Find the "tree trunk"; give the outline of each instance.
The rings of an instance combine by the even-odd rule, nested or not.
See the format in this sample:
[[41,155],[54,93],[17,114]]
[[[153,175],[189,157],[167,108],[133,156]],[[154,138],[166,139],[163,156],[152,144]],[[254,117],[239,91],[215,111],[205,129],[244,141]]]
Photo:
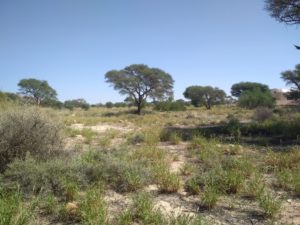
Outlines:
[[138,115],[141,115],[142,105],[142,103],[137,103],[137,111],[136,111]]

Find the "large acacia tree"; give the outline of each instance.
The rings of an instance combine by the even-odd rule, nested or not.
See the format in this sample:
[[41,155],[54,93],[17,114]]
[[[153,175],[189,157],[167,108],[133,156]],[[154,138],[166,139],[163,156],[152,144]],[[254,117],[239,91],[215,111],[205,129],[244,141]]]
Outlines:
[[270,13],[270,15],[280,22],[282,22],[288,24],[299,24],[300,22],[300,0],[265,0],[266,8]]
[[34,79],[30,78],[32,79],[22,79],[18,84],[20,93],[25,96],[30,97],[28,98],[33,98],[36,104],[40,105],[42,102],[52,100],[56,100],[57,92],[49,85],[47,81],[40,80]]
[[183,94],[185,98],[190,99],[192,104],[196,107],[203,105],[208,109],[211,109],[212,106],[215,105],[223,103],[225,100],[226,94],[223,90],[209,86],[191,86],[186,88],[185,92]]
[[119,91],[120,94],[125,95],[133,100],[137,108],[137,113],[140,114],[145,102],[147,98],[151,98],[154,100],[162,100],[173,96],[173,85],[174,81],[170,75],[162,70],[157,68],[151,68],[146,65],[140,64],[134,64],[129,66],[128,66],[121,70],[114,70],[108,71],[105,75],[106,82],[110,83],[114,88],[114,89]]

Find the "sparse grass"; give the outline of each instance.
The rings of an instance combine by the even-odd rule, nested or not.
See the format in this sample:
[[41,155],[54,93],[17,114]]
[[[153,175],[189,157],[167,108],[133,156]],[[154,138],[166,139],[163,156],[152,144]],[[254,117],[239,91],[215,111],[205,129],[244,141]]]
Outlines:
[[266,156],[265,159],[265,163],[267,168],[272,171],[278,170],[279,171],[286,169],[291,169],[299,167],[300,157],[300,148],[297,146],[286,152],[277,152],[269,151]]
[[[265,151],[261,148],[244,144],[243,146],[222,142],[225,140],[203,137],[193,126],[200,124],[204,125],[223,123],[229,113],[243,121],[252,118],[252,111],[231,107],[215,107],[209,112],[202,108],[188,107],[187,112],[175,112],[165,113],[152,111],[148,107],[144,116],[139,116],[127,113],[128,109],[121,109],[92,108],[88,111],[75,109],[74,111],[45,109],[44,111],[64,119],[67,124],[80,123],[86,125],[95,125],[102,123],[130,125],[133,129],[132,133],[113,130],[108,130],[102,134],[88,128],[81,130],[66,128],[65,132],[70,138],[81,134],[85,139],[85,143],[94,148],[89,151],[79,151],[66,157],[62,155],[45,161],[36,159],[30,155],[24,160],[17,160],[9,164],[9,168],[1,176],[1,186],[6,191],[19,191],[19,199],[15,202],[7,195],[0,200],[0,222],[2,218],[1,213],[12,208],[11,218],[24,218],[29,224],[34,220],[35,212],[44,221],[71,224],[75,223],[96,225],[105,224],[130,225],[134,224],[175,225],[201,225],[210,223],[201,217],[193,217],[188,214],[165,215],[164,211],[160,211],[156,200],[162,196],[173,199],[181,194],[175,194],[184,185],[185,191],[194,196],[190,198],[209,211],[202,211],[201,215],[213,217],[221,221],[225,218],[218,211],[218,207],[214,210],[221,198],[237,216],[242,215],[236,210],[241,201],[250,201],[254,206],[253,211],[263,212],[265,216],[264,223],[270,220],[278,222],[276,216],[281,209],[281,201],[278,197],[278,192],[291,198],[298,198],[300,194],[299,164],[300,158],[299,147],[293,147],[290,151],[282,152]],[[125,202],[128,208],[113,215],[108,215],[109,202],[104,201],[106,190],[119,192],[115,195],[134,196],[132,201]],[[188,141],[187,151],[183,157],[169,146],[165,149],[163,141],[169,144],[178,144],[182,141]],[[178,173],[172,173],[170,169],[172,160],[187,160]],[[29,207],[35,195],[39,196],[38,210]],[[158,186],[158,191],[151,189],[152,196],[141,191],[148,190],[148,185]],[[71,211],[67,209],[67,203],[74,203],[77,208]],[[119,202],[112,202],[112,208],[118,207]],[[180,130],[182,125],[187,127],[182,134]],[[116,137],[121,145],[114,145]],[[1,204],[8,208],[3,211]],[[189,198],[179,198],[183,201]],[[11,223],[15,225],[26,223]],[[100,183],[102,188],[97,188]]]
[[172,193],[176,192],[180,189],[181,185],[180,179],[179,175],[175,173],[171,173],[169,170],[169,168],[167,164],[160,162],[162,163],[158,163],[154,166],[153,170],[155,182],[156,183],[158,184],[160,192],[167,193]]
[[185,189],[188,193],[193,195],[197,195],[201,193],[201,189],[200,186],[202,182],[200,181],[199,183],[199,178],[195,177],[192,177],[186,181],[185,185]]
[[204,190],[205,191],[200,194],[201,198],[201,206],[206,208],[210,210],[215,207],[220,196],[220,194],[219,192],[214,186],[206,185]]
[[300,196],[300,166],[299,168],[291,169],[285,169],[276,172],[276,176],[278,181],[278,185],[287,191],[292,191],[294,195],[299,196]]
[[280,210],[281,208],[281,201],[273,195],[271,193],[269,190],[265,189],[264,191],[260,193],[258,197],[257,197],[259,205],[263,210],[266,217],[270,218],[274,218]]
[[26,204],[22,201],[21,194],[18,192],[8,193],[1,191],[0,196],[0,225],[24,225],[29,224],[34,215],[34,210],[36,206],[37,202],[34,202],[35,200]]
[[99,224],[104,225],[108,223],[107,205],[106,204],[103,197],[102,190],[99,188],[94,188],[87,191],[84,200],[80,206],[80,214],[82,222],[85,225],[94,225]]

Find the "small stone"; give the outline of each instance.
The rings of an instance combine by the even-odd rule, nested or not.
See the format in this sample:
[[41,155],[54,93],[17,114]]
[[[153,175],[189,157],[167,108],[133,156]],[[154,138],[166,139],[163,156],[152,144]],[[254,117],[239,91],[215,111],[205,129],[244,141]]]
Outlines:
[[288,199],[287,201],[288,203],[292,203],[292,199]]
[[68,214],[76,214],[78,207],[77,203],[75,202],[68,202],[66,205],[66,210]]

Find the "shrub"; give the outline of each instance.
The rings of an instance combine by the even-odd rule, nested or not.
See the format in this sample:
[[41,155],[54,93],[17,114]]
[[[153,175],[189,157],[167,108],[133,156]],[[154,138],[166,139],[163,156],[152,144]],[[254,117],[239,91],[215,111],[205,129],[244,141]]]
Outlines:
[[261,107],[257,108],[254,112],[253,119],[260,122],[260,121],[264,121],[268,119],[272,118],[273,114],[273,110],[269,108],[265,107]]
[[116,191],[119,192],[128,192],[135,191],[142,188],[147,182],[150,176],[149,172],[143,163],[143,161],[137,162],[139,161],[131,162],[127,161],[126,156],[122,155],[114,155],[110,153],[106,154],[99,152],[92,152],[85,154],[83,159],[87,168],[87,173],[86,175],[89,182],[92,183],[104,182]]
[[0,170],[4,170],[7,164],[11,162],[14,158],[24,159],[28,151],[34,158],[44,159],[48,159],[60,150],[62,145],[61,130],[61,125],[51,120],[47,115],[37,108],[14,108],[0,113]]
[[179,100],[175,101],[168,100],[168,101],[159,102],[155,104],[154,109],[154,110],[161,111],[184,111],[186,110],[185,103],[183,100]]
[[5,172],[2,177],[5,188],[9,189],[13,189],[18,188],[25,194],[45,194],[52,193],[56,196],[64,198],[66,200],[72,200],[76,193],[77,188],[75,184],[80,185],[85,185],[85,179],[83,175],[84,168],[79,164],[69,161],[67,164],[65,159],[61,159],[45,161],[38,161],[28,156],[25,160],[16,160],[10,164],[8,168]]
[[73,110],[75,108],[81,108],[85,110],[87,110],[91,107],[90,106],[84,99],[76,99],[74,100],[68,100],[64,102],[64,107],[68,109]]
[[251,108],[249,109],[260,107],[268,107],[270,108],[274,106],[275,102],[275,100],[272,95],[270,91],[262,91],[257,89],[253,89],[255,90],[244,91],[239,98],[238,102],[239,106],[246,108]]

